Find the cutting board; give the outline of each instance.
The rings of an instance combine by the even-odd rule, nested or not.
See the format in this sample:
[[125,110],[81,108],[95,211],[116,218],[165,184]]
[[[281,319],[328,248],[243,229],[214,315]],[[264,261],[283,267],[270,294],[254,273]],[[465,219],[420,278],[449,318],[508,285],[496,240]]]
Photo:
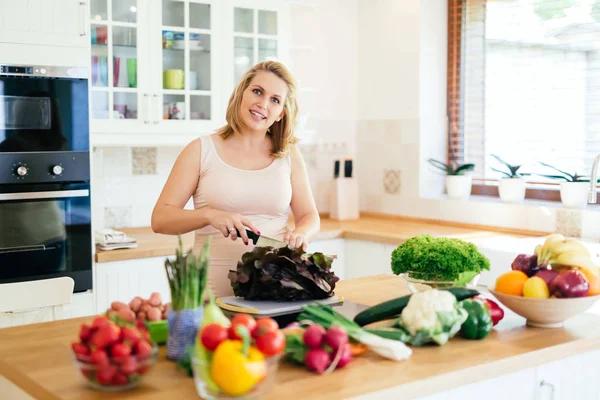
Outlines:
[[240,297],[233,296],[221,297],[217,299],[217,305],[221,308],[228,311],[239,313],[246,313],[252,315],[270,317],[300,312],[302,306],[310,304],[316,304],[333,305],[343,303],[343,296],[335,296],[320,300],[294,301],[287,302],[265,301],[256,301],[246,300]]

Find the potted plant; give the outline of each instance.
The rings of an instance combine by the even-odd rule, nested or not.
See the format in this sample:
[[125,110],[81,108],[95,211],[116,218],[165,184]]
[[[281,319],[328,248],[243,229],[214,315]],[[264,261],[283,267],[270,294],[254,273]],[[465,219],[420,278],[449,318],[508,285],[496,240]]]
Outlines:
[[464,174],[474,170],[475,165],[470,163],[464,164],[460,164],[453,162],[450,165],[434,159],[429,159],[428,162],[433,166],[446,174],[446,185],[448,197],[454,199],[461,199],[468,198],[471,192],[472,180],[471,176]]
[[590,179],[586,177],[577,174],[576,172],[573,174],[568,173],[546,163],[540,162],[541,165],[552,169],[558,173],[549,175],[539,174],[541,176],[548,178],[562,181],[560,184],[560,193],[561,201],[566,207],[573,208],[586,208],[588,201],[588,196],[590,184]]
[[492,167],[492,170],[500,173],[505,176],[499,181],[498,189],[501,201],[509,203],[520,203],[524,200],[526,191],[526,182],[523,178],[526,174],[518,172],[522,165],[511,165],[496,155],[492,154],[492,157],[505,166],[505,170],[500,170]]

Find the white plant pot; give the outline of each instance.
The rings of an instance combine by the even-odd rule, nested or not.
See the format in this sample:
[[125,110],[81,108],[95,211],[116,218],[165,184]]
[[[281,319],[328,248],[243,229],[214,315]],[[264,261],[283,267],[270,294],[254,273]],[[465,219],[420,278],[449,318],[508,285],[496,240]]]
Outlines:
[[520,203],[524,201],[526,190],[526,181],[521,178],[506,178],[500,180],[498,189],[500,198],[502,202],[511,203]]
[[469,198],[471,192],[472,180],[471,176],[459,175],[446,175],[446,185],[447,189],[448,197],[452,199],[464,199]]
[[561,201],[566,207],[571,208],[585,208],[588,203],[588,196],[590,184],[589,182],[561,182],[560,187],[560,191]]

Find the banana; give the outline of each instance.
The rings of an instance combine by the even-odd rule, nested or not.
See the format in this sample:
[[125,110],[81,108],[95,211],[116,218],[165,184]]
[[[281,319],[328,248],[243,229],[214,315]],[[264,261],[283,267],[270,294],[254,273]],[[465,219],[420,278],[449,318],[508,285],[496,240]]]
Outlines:
[[548,236],[545,241],[542,248],[541,252],[541,256],[542,260],[546,260],[552,257],[554,253],[553,252],[553,247],[557,244],[565,240],[565,237],[561,234],[556,233]]
[[549,262],[553,268],[560,269],[565,266],[578,267],[589,271],[596,276],[600,276],[600,267],[597,266],[588,255],[575,251],[561,253],[549,260]]
[[534,250],[534,254],[538,257],[539,260],[541,257],[541,253],[543,246],[544,245],[540,244],[536,246]]
[[565,239],[564,241],[556,243],[552,247],[552,253],[556,255],[567,252],[577,252],[587,256],[588,258],[592,258],[587,248],[579,241],[575,239]]

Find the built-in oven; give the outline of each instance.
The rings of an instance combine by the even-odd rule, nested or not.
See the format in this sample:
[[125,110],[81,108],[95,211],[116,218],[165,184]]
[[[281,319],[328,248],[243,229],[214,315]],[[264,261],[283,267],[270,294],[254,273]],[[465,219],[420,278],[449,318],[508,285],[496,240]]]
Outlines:
[[92,289],[92,248],[90,178],[88,90],[87,69],[77,68],[26,65],[0,65],[0,283],[14,282],[70,275],[75,281],[75,292]]

